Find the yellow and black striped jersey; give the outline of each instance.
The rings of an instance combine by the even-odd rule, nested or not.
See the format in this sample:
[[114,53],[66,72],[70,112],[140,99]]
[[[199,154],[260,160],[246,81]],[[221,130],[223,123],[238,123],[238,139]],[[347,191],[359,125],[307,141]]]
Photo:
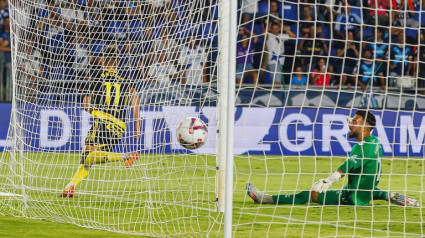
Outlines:
[[126,108],[128,104],[129,98],[129,91],[131,87],[131,84],[128,79],[126,79],[118,74],[118,72],[105,70],[100,66],[94,66],[90,68],[89,94],[86,96],[91,96],[91,103],[95,110],[99,110],[110,114],[116,118],[120,119],[124,119],[126,116]]

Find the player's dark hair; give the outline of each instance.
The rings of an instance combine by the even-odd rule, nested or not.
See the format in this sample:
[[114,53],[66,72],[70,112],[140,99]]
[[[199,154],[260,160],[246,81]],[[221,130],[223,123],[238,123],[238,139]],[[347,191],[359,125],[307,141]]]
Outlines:
[[369,111],[363,110],[358,110],[356,113],[356,115],[358,115],[362,117],[367,123],[369,126],[371,130],[375,128],[376,124],[376,119],[374,114]]
[[103,64],[106,66],[111,66],[118,65],[118,61],[120,52],[118,48],[114,46],[110,46],[103,49],[102,52],[101,56],[103,60]]

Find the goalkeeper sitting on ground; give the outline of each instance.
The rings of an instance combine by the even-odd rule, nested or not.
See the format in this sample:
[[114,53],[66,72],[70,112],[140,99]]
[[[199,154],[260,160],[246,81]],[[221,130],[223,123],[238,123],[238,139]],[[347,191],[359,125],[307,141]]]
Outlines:
[[130,103],[135,121],[134,130],[134,139],[138,138],[140,128],[139,115],[139,100],[136,91],[129,80],[124,78],[118,74],[117,66],[119,65],[119,52],[118,48],[114,46],[106,47],[102,52],[102,56],[99,60],[101,64],[95,66],[90,69],[89,92],[83,99],[83,108],[92,115],[94,122],[86,139],[79,167],[72,179],[60,195],[62,197],[73,197],[75,187],[84,179],[88,176],[90,166],[97,163],[103,163],[117,161],[123,161],[126,167],[130,167],[138,157],[137,152],[129,153],[112,153],[113,148],[120,142],[125,132],[125,122],[127,105]]
[[[253,184],[247,183],[247,194],[253,199],[255,203],[270,204],[304,204],[310,201],[324,205],[350,205],[367,206],[371,200],[386,200],[398,205],[415,207],[419,206],[419,202],[412,197],[403,195],[395,192],[390,193],[377,188],[380,179],[381,171],[381,166],[382,148],[377,137],[370,134],[376,123],[375,116],[370,112],[358,110],[354,118],[348,118],[350,131],[349,138],[355,138],[358,142],[353,148],[351,153],[347,160],[337,169],[337,171],[325,179],[321,179],[313,185],[311,190],[305,191],[295,194],[269,195],[259,191]],[[348,175],[348,184],[341,190],[328,190],[330,186],[345,175]]]

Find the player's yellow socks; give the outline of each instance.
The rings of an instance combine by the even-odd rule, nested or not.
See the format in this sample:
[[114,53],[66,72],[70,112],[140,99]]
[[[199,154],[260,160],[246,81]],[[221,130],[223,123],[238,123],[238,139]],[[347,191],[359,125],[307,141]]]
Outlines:
[[78,169],[74,176],[73,177],[71,181],[71,183],[74,183],[77,187],[78,183],[79,185],[83,179],[87,178],[89,171],[88,167],[86,167],[82,164],[80,164]]
[[87,156],[85,160],[85,165],[91,165],[97,163],[106,163],[107,161],[111,162],[120,161],[122,160],[122,154],[118,153],[114,153],[103,151],[91,151]]
[[71,181],[72,184],[73,182],[76,186],[89,175],[89,165],[97,163],[104,163],[107,161],[113,162],[122,160],[122,154],[102,151],[92,151],[86,156],[85,160],[85,164],[80,164],[78,169],[74,175]]

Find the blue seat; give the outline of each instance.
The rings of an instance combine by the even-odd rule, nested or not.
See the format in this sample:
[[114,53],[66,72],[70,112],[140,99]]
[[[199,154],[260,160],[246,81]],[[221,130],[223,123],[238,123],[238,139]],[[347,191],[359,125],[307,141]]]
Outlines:
[[336,56],[337,54],[337,49],[335,47],[331,47],[330,57],[331,56]]
[[215,22],[211,23],[202,23],[199,27],[198,34],[198,38],[209,41],[216,42],[218,41],[218,32],[217,23],[213,23]]
[[421,22],[420,23],[423,28],[425,25],[425,11],[421,11],[420,16]]
[[418,30],[412,29],[405,29],[405,32],[406,36],[410,36],[414,38],[415,39],[417,38],[418,34]]
[[261,16],[269,14],[269,6],[267,2],[259,2],[258,5],[258,14]]
[[298,21],[298,9],[297,4],[289,3],[290,2],[286,2],[282,5],[281,10],[283,17],[284,20],[295,22]]
[[51,93],[41,93],[41,92],[37,94],[38,101],[39,99],[41,103],[51,101],[55,101],[57,99],[57,95],[53,93],[49,92]]
[[211,52],[211,60],[212,62],[216,62],[218,57],[218,51],[217,47],[214,47]]
[[356,7],[352,7],[351,9],[351,13],[352,13],[359,16],[362,20],[363,21],[364,21],[363,18],[364,20],[361,8]]
[[161,36],[161,32],[163,29],[168,27],[166,22],[165,22],[159,21],[161,22],[156,22],[153,30],[153,37],[156,38],[160,37]]
[[263,29],[261,24],[254,24],[253,29],[253,33],[257,35],[261,35],[263,33]]
[[49,14],[48,10],[46,9],[40,9],[39,12],[39,16],[42,18],[44,18],[48,16]]
[[363,39],[367,39],[371,37],[373,37],[374,33],[374,28],[372,27],[367,27],[363,29]]
[[108,45],[106,42],[93,42],[91,45],[91,54],[96,57],[97,56],[101,53],[104,48]]
[[129,22],[128,35],[131,39],[139,40],[142,39],[143,34],[142,33],[143,23],[139,20],[136,19]]
[[218,1],[213,1],[211,4],[211,11],[210,13],[213,19],[218,19],[219,17],[219,8],[217,2]]
[[331,36],[330,31],[330,27],[325,25],[325,23],[322,27],[322,31],[323,35],[326,39],[330,39]]
[[[184,18],[188,9],[186,9],[184,3],[180,0],[176,0],[174,1],[170,1],[171,3],[171,9],[175,12],[177,13],[177,17],[180,18]],[[187,4],[186,7],[187,8]]]
[[186,23],[182,22],[181,24],[177,26],[176,32],[173,34],[173,38],[179,39],[183,39],[188,38],[191,34],[192,36],[193,28],[193,24],[189,23]]
[[121,21],[109,20],[111,21],[107,21],[105,25],[107,33],[108,33],[110,37],[114,37],[119,39],[127,37],[126,36],[126,23],[125,21]]
[[273,84],[272,80],[272,76],[270,72],[265,72],[264,75],[264,84]]

